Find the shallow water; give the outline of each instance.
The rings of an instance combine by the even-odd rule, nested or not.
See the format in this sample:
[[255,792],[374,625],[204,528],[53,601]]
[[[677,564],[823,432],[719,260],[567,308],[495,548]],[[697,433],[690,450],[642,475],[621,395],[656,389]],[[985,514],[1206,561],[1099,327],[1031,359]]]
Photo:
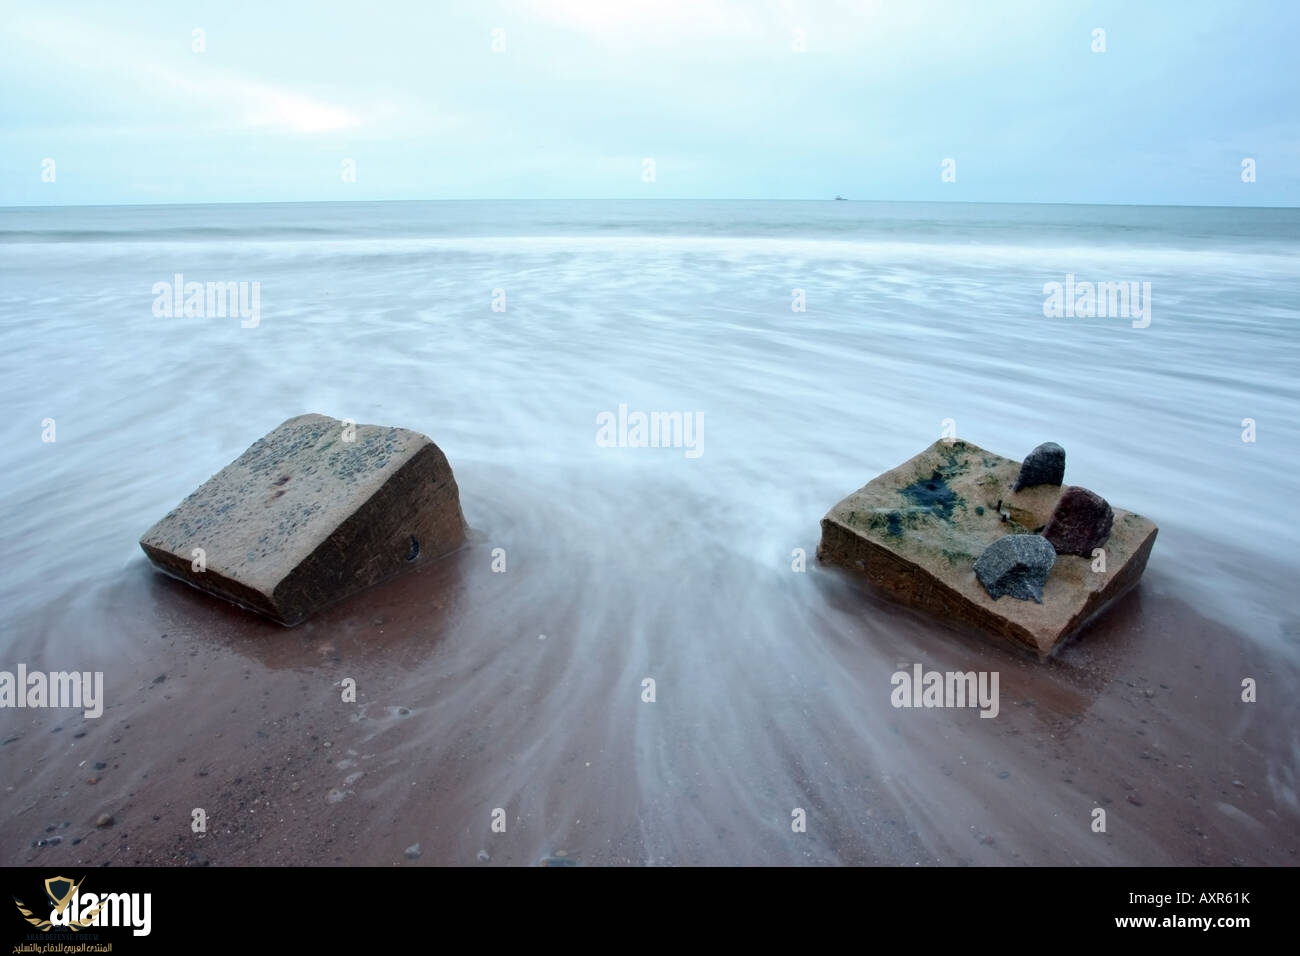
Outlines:
[[[1166,727],[1215,779],[1245,775],[1223,748],[1248,739],[1257,818],[1255,863],[1296,848],[1295,711],[1232,717],[1202,683],[1262,669],[1281,681],[1297,674],[1295,412],[1300,394],[1300,215],[1296,211],[802,203],[384,204],[0,211],[0,388],[11,415],[0,425],[3,660],[54,669],[102,665],[110,690],[107,718],[208,732],[224,706],[203,703],[203,686],[228,689],[244,676],[278,704],[362,670],[367,692],[342,725],[367,776],[329,798],[354,831],[374,835],[375,821],[424,820],[425,862],[473,862],[493,807],[520,818],[509,862],[530,862],[564,844],[594,862],[1196,862],[1197,853],[1160,830],[1101,846],[1059,823],[1076,787],[1036,761],[1022,738],[1111,713],[1142,678],[1182,701]],[[1046,670],[883,603],[813,560],[822,515],[842,496],[938,439],[948,418],[960,437],[1012,458],[1049,439],[1067,448],[1067,478],[1157,522],[1161,532],[1141,589],[1090,644],[1086,636]],[[215,610],[147,569],[137,538],[186,494],[280,421],[307,410],[428,433],[451,460],[476,541],[435,573],[440,608],[420,604],[409,581],[288,633]],[[889,674],[916,659],[933,668],[1002,670],[1003,716],[893,710]],[[1044,284],[1076,280],[1151,282],[1151,325],[1139,329],[1126,317],[1044,318]],[[153,286],[180,273],[189,281],[259,282],[259,318],[155,316]],[[698,448],[601,448],[596,417],[619,409],[684,413],[703,423]],[[169,701],[137,680],[167,656],[154,626],[204,664]],[[36,786],[57,790],[62,747],[28,739]],[[1063,756],[1104,775],[1114,746],[1077,741]],[[803,835],[789,828],[796,806],[817,822]],[[122,764],[161,768],[141,745]],[[370,612],[395,593],[416,608]],[[508,572],[492,574],[491,550],[506,550]],[[807,574],[792,571],[795,548],[809,555]],[[641,701],[643,679],[655,679],[657,701]],[[33,717],[9,711],[0,730]],[[15,829],[5,855],[27,843]]]

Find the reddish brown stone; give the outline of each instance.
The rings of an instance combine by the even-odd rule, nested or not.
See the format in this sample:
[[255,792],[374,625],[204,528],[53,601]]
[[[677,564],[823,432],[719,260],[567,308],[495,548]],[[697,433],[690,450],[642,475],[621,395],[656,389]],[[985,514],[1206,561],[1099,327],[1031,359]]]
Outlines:
[[1103,546],[1111,534],[1115,514],[1105,499],[1083,487],[1069,486],[1063,490],[1042,535],[1050,542],[1058,554],[1071,554],[1090,558],[1094,550]]
[[155,567],[198,588],[288,625],[384,579],[460,547],[467,537],[455,479],[444,453],[424,435],[403,429],[351,424],[320,415],[303,415],[284,422],[198,489],[142,536],[141,546]]

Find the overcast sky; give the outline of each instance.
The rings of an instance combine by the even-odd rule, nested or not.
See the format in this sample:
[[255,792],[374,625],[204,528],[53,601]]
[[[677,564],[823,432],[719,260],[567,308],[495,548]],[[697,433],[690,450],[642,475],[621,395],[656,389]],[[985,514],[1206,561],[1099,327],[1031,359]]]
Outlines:
[[[1300,1],[1249,3],[1141,0],[1091,4],[1033,0],[402,0],[283,2],[148,0],[47,3],[0,1],[0,204],[582,197],[820,198],[1269,205],[1300,205]],[[1256,183],[1242,182],[1242,161],[1254,159]],[[955,182],[942,182],[943,160],[954,159]]]

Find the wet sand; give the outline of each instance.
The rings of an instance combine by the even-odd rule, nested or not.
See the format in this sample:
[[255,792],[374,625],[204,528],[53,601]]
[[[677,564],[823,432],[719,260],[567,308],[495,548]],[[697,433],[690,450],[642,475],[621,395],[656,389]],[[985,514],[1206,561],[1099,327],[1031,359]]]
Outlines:
[[[839,571],[811,563],[805,575],[722,556],[679,561],[670,520],[634,527],[621,565],[570,544],[582,535],[545,536],[547,518],[519,502],[465,548],[287,630],[205,597],[134,559],[97,589],[56,605],[22,628],[13,650],[33,670],[76,654],[83,669],[105,670],[107,708],[99,720],[66,710],[4,712],[1,860],[44,867],[153,864],[212,865],[724,865],[873,864],[1296,865],[1300,837],[1295,771],[1300,739],[1295,670],[1169,593],[1174,582],[1162,577],[1160,542],[1142,585],[1046,664],[892,604]],[[894,709],[889,676],[917,661],[928,670],[997,671],[1001,712],[984,720],[976,709]],[[1240,682],[1257,679],[1259,702],[1241,703]],[[493,547],[511,555],[506,573],[492,572]],[[343,703],[340,683],[355,678],[357,703]],[[206,811],[207,833],[191,831],[192,809]],[[1106,810],[1106,833],[1092,832],[1093,808]],[[794,808],[806,811],[807,832],[792,832]],[[655,679],[656,701],[641,700],[645,677]],[[506,832],[492,832],[494,809],[504,809]]]

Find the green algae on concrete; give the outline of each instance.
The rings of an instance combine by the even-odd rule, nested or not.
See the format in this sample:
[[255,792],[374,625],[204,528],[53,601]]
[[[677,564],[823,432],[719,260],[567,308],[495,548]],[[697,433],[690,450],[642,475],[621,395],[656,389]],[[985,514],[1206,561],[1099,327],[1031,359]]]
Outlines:
[[990,543],[1008,534],[1033,534],[1045,526],[1062,491],[1061,486],[1039,485],[1013,492],[1021,464],[960,440],[940,440],[917,456],[878,477],[834,506],[823,519],[818,559],[861,573],[873,584],[901,602],[926,609],[951,622],[969,626],[1044,657],[1139,582],[1159,530],[1151,520],[1116,508],[1113,530],[1104,545],[1104,563],[1092,557],[1059,555],[1044,587],[1041,605],[1005,597],[995,601],[977,580],[973,564]]
[[302,415],[282,423],[205,483],[143,535],[140,545],[158,569],[209,593],[289,625],[382,580],[462,546],[467,535],[454,476],[443,452],[426,436],[404,429],[354,424],[320,415]]

